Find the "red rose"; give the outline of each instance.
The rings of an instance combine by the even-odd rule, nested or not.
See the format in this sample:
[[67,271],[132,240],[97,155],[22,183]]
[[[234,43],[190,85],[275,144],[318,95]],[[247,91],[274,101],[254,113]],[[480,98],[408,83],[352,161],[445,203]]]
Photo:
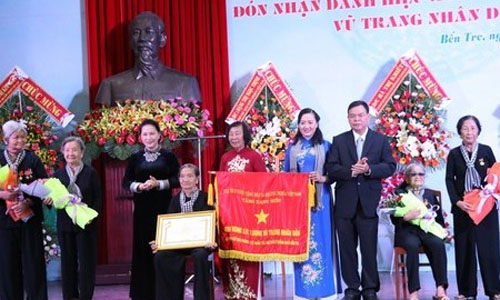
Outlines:
[[123,128],[121,131],[120,136],[124,136],[123,137],[127,136],[128,132],[129,133],[127,129]]
[[135,136],[131,134],[129,134],[126,138],[126,140],[127,144],[132,145],[136,143],[136,141],[137,141]]
[[102,137],[99,137],[97,142],[99,146],[103,146],[106,142],[106,138],[105,138],[101,136]]
[[116,138],[116,143],[120,145],[124,143],[125,142],[125,138],[121,136],[120,136]]
[[164,137],[169,136],[170,132],[171,131],[167,128],[165,128],[164,130],[163,128],[162,134]]
[[139,125],[135,125],[133,128],[133,132],[138,133],[140,130],[140,126]]

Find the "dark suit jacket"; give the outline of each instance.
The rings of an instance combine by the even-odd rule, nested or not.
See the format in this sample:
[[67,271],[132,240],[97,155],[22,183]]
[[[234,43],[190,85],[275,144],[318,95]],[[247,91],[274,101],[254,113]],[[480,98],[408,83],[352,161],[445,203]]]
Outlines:
[[[413,230],[417,229],[418,230],[422,230],[409,222],[404,221],[403,217],[395,217],[391,216],[391,220],[395,226],[395,245],[400,245],[399,241],[400,241],[405,234],[407,234]],[[431,190],[427,189],[424,190],[423,199],[427,200],[430,205],[439,205],[439,209],[436,211],[437,215],[435,219],[441,226],[445,227],[441,204],[440,202]],[[399,191],[404,192],[406,191]]]
[[[207,193],[203,191],[200,191],[199,194],[198,198],[193,205],[193,211],[201,211],[212,210],[215,209],[211,206],[207,204]],[[179,213],[181,212],[180,199],[180,193],[176,195],[175,195],[173,199],[172,199],[168,208],[168,213]]]
[[[84,164],[82,171],[78,174],[76,182],[82,194],[82,202],[86,203],[90,207],[100,213],[102,204],[101,197],[101,186],[99,178],[94,168]],[[82,230],[79,226],[75,225],[67,214],[64,209],[57,209],[57,227],[58,231],[77,231]],[[61,168],[54,173],[53,177],[58,178],[64,186],[68,186],[70,182],[69,177],[65,168]],[[98,217],[85,227],[85,230],[97,230],[97,221]]]
[[[459,146],[450,151],[447,162],[446,177],[446,184],[449,196],[452,206],[451,212],[455,214],[456,212],[462,213],[463,211],[456,206],[456,202],[462,199],[464,194],[465,188],[464,186],[465,182],[466,165]],[[487,169],[493,165],[496,161],[495,157],[490,147],[479,143],[477,158],[475,163],[475,167],[481,179],[481,184],[484,184],[484,179],[486,176]]]
[[366,136],[366,140],[363,147],[362,156],[367,158],[371,171],[370,175],[359,175],[353,178],[351,175],[351,166],[358,162],[353,132],[348,131],[334,137],[327,159],[325,166],[329,178],[331,178],[336,182],[335,193],[336,198],[335,207],[335,217],[351,218],[355,215],[359,200],[363,211],[367,217],[375,217],[377,208],[380,198],[382,186],[381,179],[391,176],[394,172],[396,167],[389,144],[385,136],[369,129]]

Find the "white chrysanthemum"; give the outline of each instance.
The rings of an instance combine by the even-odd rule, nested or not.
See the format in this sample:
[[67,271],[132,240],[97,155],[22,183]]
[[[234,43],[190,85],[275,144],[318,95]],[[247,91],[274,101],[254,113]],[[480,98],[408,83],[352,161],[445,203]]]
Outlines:
[[422,151],[422,156],[426,159],[430,159],[435,157],[437,153],[434,145],[432,141],[431,140],[427,140],[426,142],[421,145]]

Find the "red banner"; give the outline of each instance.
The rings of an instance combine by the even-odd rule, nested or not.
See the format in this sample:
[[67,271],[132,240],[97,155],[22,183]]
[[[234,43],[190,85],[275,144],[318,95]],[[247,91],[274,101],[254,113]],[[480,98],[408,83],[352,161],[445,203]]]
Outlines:
[[0,83],[0,106],[3,106],[10,97],[18,88],[24,79],[28,78],[26,74],[16,67],[14,67],[7,75],[5,79]]
[[73,119],[74,115],[70,112],[37,84],[29,78],[22,82],[20,86],[20,90],[24,93],[40,107],[56,121],[64,127]]
[[445,92],[424,62],[416,52],[412,51],[407,56],[403,56],[401,60],[410,70],[416,77],[428,95],[434,99],[438,102],[437,108],[446,105],[449,100],[450,100]]
[[291,91],[286,84],[272,63],[269,62],[264,68],[260,68],[256,71],[266,80],[267,85],[275,96],[278,101],[291,119],[293,119],[293,116],[296,111],[301,110]]
[[391,99],[398,87],[402,82],[409,72],[407,67],[399,60],[394,67],[393,67],[372,98],[368,103],[372,114],[377,115],[387,104]]
[[258,68],[246,86],[244,90],[236,102],[226,119],[226,123],[230,124],[236,121],[241,121],[245,118],[257,99],[263,88],[267,85],[280,104],[291,119],[296,111],[301,110],[294,96],[282,78],[273,64],[270,62],[265,65]]
[[370,113],[376,116],[387,104],[391,99],[397,89],[408,74],[414,75],[423,88],[426,93],[435,100],[435,105],[438,109],[447,104],[450,100],[444,90],[432,74],[419,55],[415,51],[411,50],[397,61],[395,66],[391,70],[368,103],[370,107]]
[[293,173],[269,173],[249,172],[245,173],[229,172],[216,172],[217,210],[218,214],[220,239],[219,254],[222,258],[234,258],[252,261],[273,261],[277,260],[297,262],[306,260],[308,256],[309,242],[310,207],[314,200],[314,188],[309,187],[307,174]]
[[258,96],[266,84],[264,78],[262,77],[256,72],[252,77],[242,93],[236,102],[231,111],[225,121],[230,124],[236,121],[240,121],[244,119],[253,105]]
[[10,97],[18,89],[25,94],[39,106],[58,123],[65,127],[74,117],[74,115],[51,96],[29,77],[18,67],[14,67],[0,84],[0,106],[2,106]]

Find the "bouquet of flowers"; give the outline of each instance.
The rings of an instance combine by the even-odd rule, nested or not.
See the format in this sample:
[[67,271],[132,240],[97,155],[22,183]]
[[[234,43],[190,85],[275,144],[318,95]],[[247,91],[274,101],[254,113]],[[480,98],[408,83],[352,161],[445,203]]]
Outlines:
[[452,136],[443,126],[444,120],[444,111],[435,109],[437,102],[427,95],[417,81],[409,75],[397,91],[390,102],[380,113],[378,117],[375,121],[377,131],[387,136],[391,147],[393,155],[397,163],[404,166],[412,162],[421,162],[423,165],[432,169],[437,169],[444,163],[450,148],[446,140]]
[[212,132],[212,123],[209,119],[209,111],[201,108],[198,102],[183,102],[180,98],[165,100],[129,100],[111,107],[104,106],[85,115],[84,120],[76,129],[77,134],[86,142],[87,150],[93,158],[97,157],[102,150],[112,157],[124,160],[140,149],[139,125],[145,119],[152,119],[158,122],[160,126],[163,142],[167,147],[170,142],[183,137],[202,136],[207,132]]
[[42,230],[44,251],[45,259],[46,263],[50,262],[51,258],[56,258],[60,257],[60,248],[55,237],[56,236],[54,231],[44,226]]
[[266,86],[259,97],[255,102],[254,107],[251,108],[245,120],[249,127],[252,137],[251,148],[261,153],[269,170],[274,170],[277,159],[280,163],[280,170],[282,166],[285,156],[285,152],[290,140],[294,138],[296,134],[296,129],[292,121],[295,118],[290,118],[277,100]]

